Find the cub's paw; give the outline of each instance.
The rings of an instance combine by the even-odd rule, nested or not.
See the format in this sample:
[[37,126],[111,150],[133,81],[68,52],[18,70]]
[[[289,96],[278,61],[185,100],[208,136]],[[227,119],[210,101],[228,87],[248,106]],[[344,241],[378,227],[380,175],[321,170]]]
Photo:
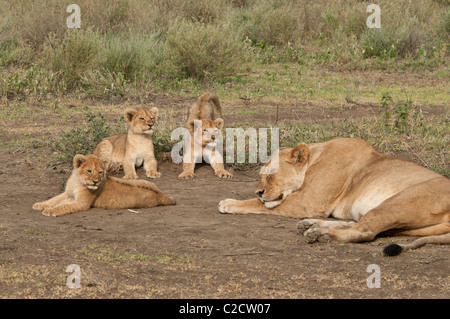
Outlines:
[[191,172],[185,172],[185,171],[180,174],[179,174],[178,178],[181,179],[193,179],[195,175],[195,173]]
[[32,209],[37,210],[41,210],[41,211],[49,207],[49,206],[41,202],[37,202],[39,203],[35,203],[32,207]]
[[305,231],[303,235],[308,243],[320,242],[324,243],[329,242],[331,238],[329,233],[327,229],[318,227],[312,227]]
[[222,179],[231,179],[233,176],[234,175],[225,170],[220,170],[222,171],[218,171],[215,173],[217,177],[221,178]]
[[42,213],[44,216],[48,216],[55,217],[59,215],[55,210],[51,208],[46,208],[48,209],[44,209]]
[[240,212],[238,206],[239,200],[231,199],[226,199],[219,202],[218,209],[220,213],[227,213],[232,214]]
[[153,179],[160,178],[162,174],[161,173],[154,170],[150,170],[146,172],[146,176]]
[[132,173],[134,174],[125,174],[123,178],[124,179],[138,179],[138,177],[136,173]]

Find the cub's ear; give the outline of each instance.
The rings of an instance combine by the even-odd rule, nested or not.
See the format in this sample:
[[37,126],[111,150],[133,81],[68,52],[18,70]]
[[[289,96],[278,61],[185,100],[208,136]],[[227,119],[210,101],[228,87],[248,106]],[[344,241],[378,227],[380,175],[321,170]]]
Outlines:
[[131,123],[136,112],[136,109],[129,107],[131,108],[127,108],[124,113],[124,116],[127,123]]
[[297,164],[303,164],[308,160],[309,154],[309,148],[305,143],[301,143],[292,149],[292,150],[290,154],[289,162]]
[[154,107],[150,109],[150,111],[153,115],[154,117],[154,121],[158,121],[159,113],[158,108],[156,107]]
[[86,157],[84,155],[78,154],[74,156],[73,160],[73,164],[75,168],[79,168],[83,163],[84,162],[86,161]]
[[224,120],[222,118],[218,118],[214,120],[214,123],[221,131],[224,125]]
[[194,133],[195,120],[193,119],[192,119],[188,121],[187,125],[187,129],[192,133]]

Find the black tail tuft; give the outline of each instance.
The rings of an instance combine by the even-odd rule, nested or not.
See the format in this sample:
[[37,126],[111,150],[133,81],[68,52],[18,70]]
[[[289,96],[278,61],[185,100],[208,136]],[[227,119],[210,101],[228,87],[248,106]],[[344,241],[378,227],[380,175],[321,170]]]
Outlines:
[[396,256],[400,254],[403,250],[403,249],[400,245],[396,244],[391,244],[383,248],[383,254],[387,256]]

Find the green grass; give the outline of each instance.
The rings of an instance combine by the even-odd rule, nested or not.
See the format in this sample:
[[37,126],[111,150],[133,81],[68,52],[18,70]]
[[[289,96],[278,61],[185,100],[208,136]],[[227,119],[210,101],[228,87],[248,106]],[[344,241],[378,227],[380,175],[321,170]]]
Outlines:
[[[423,3],[407,1],[381,2],[383,21],[381,30],[368,30],[365,25],[367,4],[356,0],[312,3],[308,1],[273,0],[261,1],[250,0],[237,4],[233,1],[219,0],[186,1],[182,0],[159,1],[125,0],[103,4],[92,0],[82,0],[79,4],[83,9],[82,28],[75,30],[67,29],[58,13],[63,12],[70,1],[45,0],[39,6],[31,1],[24,1],[22,6],[1,0],[3,9],[0,16],[0,64],[3,68],[0,83],[0,95],[9,99],[23,99],[30,96],[42,98],[81,91],[93,98],[119,100],[150,90],[188,90],[222,84],[228,76],[242,88],[249,79],[239,79],[242,73],[255,72],[264,84],[249,88],[245,94],[256,97],[266,94],[285,94],[289,96],[299,92],[313,96],[323,94],[322,89],[311,86],[302,80],[302,73],[317,66],[339,70],[385,70],[390,71],[413,70],[422,71],[447,69],[449,60],[449,41],[448,30],[450,11],[444,2],[428,0]],[[279,75],[279,64],[293,72],[290,76]]]

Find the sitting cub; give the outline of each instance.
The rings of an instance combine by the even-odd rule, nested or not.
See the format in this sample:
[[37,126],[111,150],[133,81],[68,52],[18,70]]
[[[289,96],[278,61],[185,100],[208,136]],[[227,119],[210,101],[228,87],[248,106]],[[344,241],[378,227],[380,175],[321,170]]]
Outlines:
[[160,190],[154,183],[143,180],[125,180],[113,177],[105,177],[106,169],[105,164],[101,159],[94,155],[88,155],[86,156],[78,154],[73,159],[74,170],[67,182],[65,192],[46,201],[35,203],[32,208],[38,210],[43,210],[43,214],[47,216],[56,216],[88,210],[91,207],[95,207],[109,209],[144,208],[165,205],[175,205],[175,200]]
[[107,162],[107,169],[123,167],[124,173],[124,179],[138,179],[135,168],[143,165],[146,172],[146,176],[150,178],[158,178],[162,175],[157,170],[157,161],[154,154],[154,147],[152,137],[154,132],[153,128],[158,118],[158,109],[154,106],[152,109],[138,108],[139,109],[129,108],[126,109],[124,115],[126,121],[130,126],[127,134],[121,134],[108,137],[103,139],[94,149],[93,154]]
[[[201,95],[191,106],[188,113],[187,129],[189,130],[191,136],[190,141],[190,152],[183,155],[183,172],[177,177],[181,179],[190,179],[194,177],[195,162],[203,158],[207,158],[215,173],[220,178],[231,178],[233,175],[224,169],[222,154],[211,148],[216,148],[216,138],[220,134],[224,124],[222,117],[220,102],[217,96],[214,93],[208,92]],[[201,124],[196,126],[196,121]]]

